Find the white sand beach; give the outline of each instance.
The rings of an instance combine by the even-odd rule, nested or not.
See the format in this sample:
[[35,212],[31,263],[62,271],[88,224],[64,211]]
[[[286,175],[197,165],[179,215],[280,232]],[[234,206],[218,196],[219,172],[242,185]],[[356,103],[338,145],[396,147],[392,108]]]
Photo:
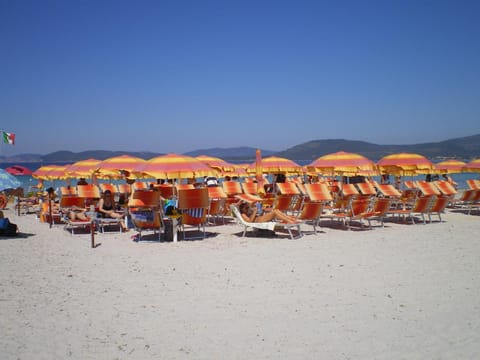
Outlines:
[[240,237],[242,228],[235,224],[208,227],[209,237],[202,241],[156,242],[132,242],[133,231],[122,234],[96,234],[97,248],[91,249],[89,235],[72,236],[59,225],[49,228],[48,224],[38,222],[33,215],[17,216],[8,209],[5,214],[18,225],[23,235],[17,238],[0,238],[0,349],[2,359],[353,359],[476,359],[480,351],[480,216],[448,211],[442,223],[408,225],[388,222],[385,227],[364,231],[347,231],[323,226],[317,236],[311,233],[311,226],[302,225],[306,233],[301,239],[291,240],[284,236],[273,238]]

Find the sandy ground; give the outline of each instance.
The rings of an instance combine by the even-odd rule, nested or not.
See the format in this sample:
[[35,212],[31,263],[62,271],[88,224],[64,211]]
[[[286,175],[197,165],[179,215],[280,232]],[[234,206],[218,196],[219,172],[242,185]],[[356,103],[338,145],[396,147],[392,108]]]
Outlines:
[[122,234],[96,234],[97,247],[92,250],[89,235],[72,236],[59,225],[49,228],[48,224],[36,222],[34,215],[18,216],[7,210],[6,215],[20,226],[23,236],[13,239],[0,238],[0,350],[2,359],[478,359],[480,349],[480,216],[448,212],[441,223],[408,225],[388,222],[384,228],[362,231],[348,231],[324,226],[317,235],[311,234],[312,226],[303,225],[306,235],[295,241],[282,234],[277,237],[241,237],[241,226],[232,223],[208,227],[209,236],[205,240],[172,242],[132,242],[133,231]]

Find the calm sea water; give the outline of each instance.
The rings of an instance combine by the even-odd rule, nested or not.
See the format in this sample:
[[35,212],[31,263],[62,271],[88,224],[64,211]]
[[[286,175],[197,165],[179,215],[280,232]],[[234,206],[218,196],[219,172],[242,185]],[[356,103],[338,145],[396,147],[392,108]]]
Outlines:
[[[464,189],[468,188],[466,181],[468,179],[480,179],[480,173],[461,173],[459,174],[452,174],[450,175],[458,184],[459,189]],[[30,190],[32,186],[36,185],[38,181],[30,176],[17,176],[17,179],[22,182],[22,186],[27,193]],[[34,171],[40,167],[49,164],[37,163],[23,163],[19,164],[15,163],[0,163],[0,167],[5,169],[6,168],[15,165],[21,165],[26,167]],[[66,185],[66,182],[61,180],[56,180],[54,181],[47,181],[44,183],[46,188],[51,186],[57,188]],[[423,175],[411,177],[411,176],[406,177],[409,180],[424,180],[425,176]],[[311,162],[305,161],[297,161],[301,166],[306,165]],[[57,163],[57,165],[62,165],[65,163]],[[74,185],[76,181],[72,181],[72,185]],[[123,183],[123,181],[118,181],[118,183]],[[376,178],[377,182],[381,179]],[[148,181],[152,181],[155,179],[151,179]]]

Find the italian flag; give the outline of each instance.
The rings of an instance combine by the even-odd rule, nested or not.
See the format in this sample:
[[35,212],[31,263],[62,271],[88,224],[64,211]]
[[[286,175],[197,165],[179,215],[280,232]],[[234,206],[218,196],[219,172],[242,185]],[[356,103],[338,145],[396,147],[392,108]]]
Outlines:
[[14,145],[15,139],[15,134],[11,133],[8,133],[3,131],[2,133],[3,141],[6,144],[10,144]]

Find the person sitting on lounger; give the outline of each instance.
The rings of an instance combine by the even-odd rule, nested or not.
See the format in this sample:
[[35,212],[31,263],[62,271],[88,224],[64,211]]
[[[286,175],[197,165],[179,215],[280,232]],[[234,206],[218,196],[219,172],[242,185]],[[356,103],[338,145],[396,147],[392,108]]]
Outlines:
[[[119,219],[123,218],[124,215],[115,211],[117,207],[117,206],[114,200],[112,192],[110,190],[106,190],[103,194],[103,195],[99,202],[98,206],[98,210],[100,214],[103,218],[110,218]],[[128,230],[124,227],[124,225],[122,221],[122,226],[124,231]]]
[[121,218],[124,216],[123,215],[115,211],[117,207],[117,206],[114,200],[112,192],[110,190],[106,190],[103,194],[103,195],[98,204],[98,209],[100,213],[101,216],[105,218]]
[[257,206],[248,204],[247,202],[240,202],[239,208],[241,215],[244,220],[248,222],[258,222],[258,223],[271,221],[275,219],[278,219],[287,223],[297,223],[298,221],[293,217],[287,215],[281,211],[277,209],[273,209],[272,211],[264,212],[260,215],[257,214],[258,210]]
[[91,219],[85,214],[86,210],[86,209],[75,206],[71,207],[69,212],[68,213],[68,218],[73,221],[77,220],[84,221],[88,221]]

